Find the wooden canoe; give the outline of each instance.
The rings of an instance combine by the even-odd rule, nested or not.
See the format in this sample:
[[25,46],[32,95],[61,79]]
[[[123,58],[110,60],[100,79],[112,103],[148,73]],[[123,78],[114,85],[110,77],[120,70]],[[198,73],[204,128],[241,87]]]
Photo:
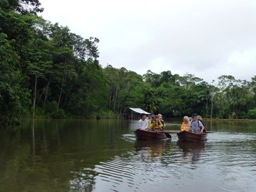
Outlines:
[[205,133],[195,133],[184,131],[182,131],[178,133],[177,134],[179,141],[184,142],[200,142],[205,141],[207,140],[206,136],[207,138],[207,134]]
[[157,140],[171,138],[171,135],[169,133],[162,131],[156,131],[146,130],[138,129],[134,131],[136,136],[136,139],[139,140]]

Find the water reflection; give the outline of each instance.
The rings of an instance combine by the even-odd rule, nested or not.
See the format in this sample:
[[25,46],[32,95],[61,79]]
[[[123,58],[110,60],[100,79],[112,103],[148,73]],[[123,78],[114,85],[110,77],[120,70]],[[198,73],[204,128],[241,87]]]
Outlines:
[[179,142],[178,140],[177,144],[182,151],[183,153],[183,159],[186,163],[186,161],[191,161],[191,163],[195,163],[199,160],[201,155],[204,151],[205,146],[205,142],[198,142],[200,143],[194,142]]
[[[89,191],[97,192],[108,191],[134,191],[138,192],[147,191],[172,191],[180,192],[187,191],[203,191],[254,192],[256,187],[255,183],[256,165],[256,135],[253,131],[243,132],[234,131],[225,127],[226,123],[216,125],[213,133],[208,134],[208,139],[206,143],[177,143],[177,136],[173,135],[172,140],[148,141],[136,141],[133,129],[136,125],[127,121],[69,121],[48,121],[35,120],[14,129],[0,130],[0,191],[14,192],[19,191]],[[247,130],[256,128],[253,122]],[[241,124],[237,124],[238,129]],[[202,186],[202,177],[204,182]]]
[[138,154],[139,154],[142,161],[155,161],[160,160],[163,155],[164,151],[166,150],[166,146],[168,142],[171,142],[168,140],[159,140],[151,141],[137,140],[135,143],[135,148]]

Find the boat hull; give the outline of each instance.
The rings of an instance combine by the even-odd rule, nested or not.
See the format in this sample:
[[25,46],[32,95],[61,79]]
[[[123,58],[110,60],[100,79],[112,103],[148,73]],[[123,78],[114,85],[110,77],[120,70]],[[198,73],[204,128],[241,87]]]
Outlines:
[[156,131],[144,130],[138,129],[136,130],[135,131],[136,139],[139,140],[157,140],[166,139],[169,138],[165,135],[167,134],[169,134],[162,131]]
[[179,141],[184,142],[199,142],[206,141],[207,139],[207,134],[205,133],[193,133],[185,131],[184,131],[177,133],[177,134]]

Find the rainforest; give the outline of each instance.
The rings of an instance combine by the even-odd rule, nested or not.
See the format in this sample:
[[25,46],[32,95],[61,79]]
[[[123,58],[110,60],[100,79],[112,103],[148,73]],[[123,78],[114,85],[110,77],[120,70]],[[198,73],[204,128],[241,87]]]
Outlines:
[[237,79],[233,76],[224,74],[216,79],[217,81],[208,82],[191,74],[180,75],[172,73],[171,69],[158,74],[150,70],[142,75],[125,68],[115,68],[109,63],[105,68],[99,62],[100,52],[97,47],[101,40],[96,37],[83,37],[72,32],[68,27],[47,21],[37,14],[44,10],[38,0],[1,0],[0,5],[0,124],[3,126],[17,122],[23,117],[72,118],[129,118],[129,107],[139,107],[152,113],[160,113],[167,117],[179,117],[196,113],[208,118],[251,119],[256,119],[256,75],[249,80]]

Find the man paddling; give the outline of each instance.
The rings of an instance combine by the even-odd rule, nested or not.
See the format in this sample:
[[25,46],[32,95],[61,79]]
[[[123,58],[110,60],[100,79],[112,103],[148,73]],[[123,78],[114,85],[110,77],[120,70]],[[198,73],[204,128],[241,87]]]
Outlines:
[[204,129],[205,129],[204,126],[201,121],[198,120],[198,118],[197,114],[193,114],[192,116],[192,120],[190,124],[191,129],[193,133],[203,133]]
[[149,126],[152,130],[163,131],[163,130],[162,127],[163,129],[163,124],[161,122],[157,117],[158,116],[152,115],[152,119]]
[[146,114],[141,114],[141,119],[139,121],[139,129],[143,129],[144,130],[148,128],[148,120],[146,118]]

